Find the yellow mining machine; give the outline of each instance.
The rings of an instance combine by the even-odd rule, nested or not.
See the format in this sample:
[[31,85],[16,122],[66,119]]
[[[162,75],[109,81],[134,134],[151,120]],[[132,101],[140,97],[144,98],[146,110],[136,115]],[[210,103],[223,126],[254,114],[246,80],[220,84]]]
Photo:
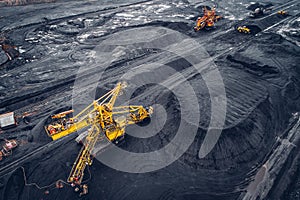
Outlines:
[[250,28],[249,28],[246,26],[239,26],[237,29],[237,31],[241,33],[250,34],[251,32]]
[[75,186],[80,186],[83,179],[84,171],[87,165],[91,165],[94,156],[92,154],[97,141],[105,139],[111,142],[117,142],[124,137],[126,126],[140,122],[150,117],[153,112],[153,107],[135,106],[131,105],[127,106],[115,106],[116,100],[122,89],[126,87],[126,84],[119,82],[115,88],[103,96],[96,100],[72,119],[67,116],[73,112],[73,110],[68,111],[51,116],[53,122],[45,127],[47,133],[54,140],[61,138],[83,128],[88,127],[87,135],[83,144],[84,144],[75,162],[68,178],[68,182]]
[[[118,83],[116,87],[112,90],[96,100],[82,111],[74,117],[69,116],[75,111],[71,110],[67,111],[51,116],[51,120],[50,124],[45,126],[45,129],[48,135],[54,140],[61,138],[79,130],[92,125],[95,120],[98,122],[101,128],[108,128],[108,126],[115,125],[122,128],[118,131],[106,131],[105,133],[109,140],[113,141],[119,137],[124,136],[124,129],[126,125],[133,124],[142,121],[150,116],[153,111],[153,107],[136,106],[132,105],[126,106],[114,106],[116,100],[122,89],[126,88],[126,84],[122,83]],[[128,115],[124,118],[124,114]]]
[[281,10],[277,12],[278,15],[282,15],[283,16],[287,15],[287,12],[283,10]]

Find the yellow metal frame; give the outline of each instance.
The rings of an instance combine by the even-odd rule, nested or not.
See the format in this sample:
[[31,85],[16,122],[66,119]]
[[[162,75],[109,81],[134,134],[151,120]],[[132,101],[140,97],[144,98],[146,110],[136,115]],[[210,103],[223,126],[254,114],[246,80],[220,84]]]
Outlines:
[[91,154],[99,137],[99,135],[104,134],[110,141],[114,141],[121,137],[123,137],[125,133],[125,129],[127,125],[137,123],[149,117],[153,112],[153,108],[146,109],[142,106],[134,106],[136,105],[114,107],[115,101],[121,90],[126,85],[118,83],[115,89],[112,90],[100,98],[95,101],[73,118],[74,124],[68,129],[52,136],[53,140],[58,139],[78,130],[88,126],[92,127],[88,130],[88,134],[83,144],[84,144],[81,150],[74,163],[71,171],[67,181],[73,184],[80,185],[83,179],[85,169],[87,165],[91,165],[93,157]]
[[[114,106],[116,99],[119,94],[121,90],[121,89],[126,87],[126,85],[121,83],[118,83],[116,87],[98,99],[96,100],[88,106],[74,117],[71,119],[74,123],[68,129],[64,130],[61,131],[55,134],[51,135],[48,130],[48,126],[44,126],[47,133],[52,139],[53,140],[57,140],[68,135],[81,129],[87,127],[91,125],[91,120],[89,116],[90,116],[98,110],[102,110],[98,107],[105,105],[105,106],[110,108],[110,109]],[[54,116],[62,116],[62,112],[58,114]]]
[[84,146],[81,150],[77,157],[69,176],[67,181],[72,183],[79,184],[81,183],[84,175],[84,171],[86,167],[86,165],[91,165],[92,163],[92,159],[91,152],[93,149],[96,143],[98,137],[101,132],[99,126],[96,121],[95,121],[93,125],[90,129],[86,138],[86,141]]

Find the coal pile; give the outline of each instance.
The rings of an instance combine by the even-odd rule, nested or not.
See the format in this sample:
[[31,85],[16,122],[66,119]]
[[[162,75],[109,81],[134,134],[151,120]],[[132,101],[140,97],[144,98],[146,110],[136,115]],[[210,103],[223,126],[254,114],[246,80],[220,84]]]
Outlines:
[[[290,136],[298,132],[300,86],[299,77],[300,50],[299,41],[299,3],[295,1],[274,1],[272,13],[253,20],[248,17],[248,12],[258,6],[269,7],[268,3],[252,5],[242,0],[217,2],[217,12],[225,18],[217,22],[215,29],[194,32],[193,28],[203,6],[213,7],[213,3],[196,1],[146,1],[132,0],[125,2],[108,0],[103,2],[93,1],[61,1],[31,5],[1,8],[0,19],[1,36],[11,48],[6,47],[1,42],[0,61],[0,113],[14,111],[18,119],[18,127],[2,131],[0,139],[15,139],[20,143],[11,156],[0,162],[0,199],[110,199],[128,199],[132,200],[149,199],[204,200],[227,199],[270,199],[296,199],[300,189],[298,140]],[[90,83],[96,85],[95,97],[99,97],[112,88],[129,71],[141,84],[153,80],[161,80],[165,77],[172,77],[167,84],[181,88],[185,86],[181,81],[185,78],[194,90],[195,99],[186,95],[182,103],[192,105],[199,104],[199,124],[192,124],[191,127],[196,127],[196,137],[185,153],[167,167],[152,172],[136,174],[116,170],[95,159],[92,165],[86,169],[84,181],[89,185],[89,194],[81,197],[67,183],[61,188],[56,188],[56,180],[66,180],[81,147],[75,142],[76,134],[54,142],[46,134],[44,128],[50,115],[71,109],[74,97],[80,104],[93,96],[89,91]],[[210,56],[222,77],[227,98],[226,117],[221,136],[211,152],[203,158],[199,158],[199,150],[205,139],[210,120],[212,106],[207,81],[212,84],[216,84],[214,77],[208,76],[214,67],[207,64],[201,68],[204,74],[200,74],[187,59],[178,56],[171,52],[149,47],[143,48],[134,45],[129,49],[122,48],[110,49],[114,41],[125,43],[129,41],[116,38],[99,50],[101,54],[95,50],[102,43],[124,31],[136,31],[136,35],[142,35],[157,45],[163,45],[179,40],[175,33],[157,40],[151,31],[157,28],[169,29],[190,38],[205,49],[206,54],[198,56]],[[146,84],[135,91],[131,97],[134,104],[149,105],[160,104],[166,111],[155,113],[150,121],[158,122],[166,115],[166,120],[156,135],[148,138],[134,138],[148,126],[128,127],[128,136],[120,147],[124,150],[139,154],[155,151],[169,144],[176,136],[182,116],[186,112],[178,96],[163,85],[155,84]],[[104,71],[94,63],[100,56],[112,61],[100,78],[94,76]],[[241,35],[235,28],[246,24],[254,33]],[[82,87],[74,96],[73,90],[78,80],[78,70],[85,72],[80,77]],[[281,146],[287,144],[289,140],[294,145],[287,145],[288,153],[277,156]],[[262,193],[258,185],[265,181],[273,184]],[[199,49],[190,43],[185,46],[189,55]],[[287,8],[289,16],[278,16],[276,11]],[[156,66],[141,68],[142,64],[154,63],[163,63],[163,66]],[[138,76],[138,70],[142,70],[147,76]],[[143,164],[144,168],[151,167],[151,161]],[[276,165],[275,159],[286,161]],[[183,76],[172,73],[166,69],[171,69]],[[110,52],[114,56],[106,58]],[[135,44],[144,45],[142,41]]]

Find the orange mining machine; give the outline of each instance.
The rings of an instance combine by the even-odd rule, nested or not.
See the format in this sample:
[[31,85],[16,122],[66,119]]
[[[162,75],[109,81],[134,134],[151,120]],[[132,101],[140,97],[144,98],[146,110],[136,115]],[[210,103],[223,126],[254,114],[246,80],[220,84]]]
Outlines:
[[214,7],[210,10],[206,8],[208,7],[204,7],[203,10],[204,15],[203,16],[198,18],[197,20],[196,27],[195,25],[194,29],[196,32],[204,28],[205,26],[208,29],[213,28],[215,24],[218,20],[222,18],[221,16],[216,15],[215,7]]

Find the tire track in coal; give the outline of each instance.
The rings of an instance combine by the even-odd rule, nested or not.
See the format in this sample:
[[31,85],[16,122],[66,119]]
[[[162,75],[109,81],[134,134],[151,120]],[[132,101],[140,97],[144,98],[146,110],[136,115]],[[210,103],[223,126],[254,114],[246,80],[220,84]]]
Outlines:
[[[127,7],[136,5],[140,4],[144,4],[150,2],[154,2],[158,0],[145,0],[143,1],[137,2],[129,4],[116,6],[114,7],[110,7],[99,10],[82,13],[70,16],[58,18],[53,19],[49,19],[48,18],[47,23],[51,24],[60,22],[61,21],[70,19],[80,17],[91,14],[104,13],[108,11],[116,11],[121,10]],[[45,21],[39,21],[41,22],[32,23],[15,27],[14,28],[6,29],[1,31],[0,34],[3,32],[3,33],[7,33],[14,30],[28,27],[33,26],[39,25],[45,23]]]
[[[30,94],[26,94],[18,97],[9,99],[4,101],[0,103],[0,107],[4,107],[9,105],[12,104],[25,100],[25,99],[35,97],[44,93],[47,91],[47,92],[52,91],[59,87],[65,85],[63,86],[68,85],[73,83],[75,79],[75,78],[74,74],[72,77],[67,77],[58,84],[56,84],[53,86],[40,91],[32,92]],[[89,13],[85,13],[78,15],[68,17],[64,18],[58,19],[53,20],[53,22],[58,22],[59,20],[63,20],[85,15],[88,14],[106,11],[108,10],[102,10],[100,11],[96,11]],[[253,37],[255,36],[250,36],[250,38],[246,44],[245,42],[245,44],[235,48],[232,48],[231,51],[239,50],[245,47],[251,43],[251,39],[255,38]],[[214,35],[213,39],[212,37],[211,40],[212,40],[217,37],[220,36],[227,34],[232,34],[227,30],[224,31],[226,32],[221,32],[221,30],[219,34]],[[225,52],[222,52],[216,55],[214,59],[218,58],[227,53],[227,49]],[[124,7],[133,5],[140,4],[141,3],[135,3],[133,4],[132,4],[124,6]],[[296,1],[292,1],[284,5],[287,5],[290,7],[290,3]],[[151,2],[149,0],[148,1],[144,1],[144,3],[149,2]],[[111,10],[119,9],[119,7],[118,8],[114,8]],[[64,80],[69,80],[66,82],[64,82]],[[202,44],[206,43],[207,42],[203,42]],[[232,29],[230,27],[229,31]],[[283,8],[285,6],[283,5],[282,5]],[[273,15],[273,14],[274,13],[270,14]],[[93,73],[92,71],[91,75]]]
[[[0,108],[3,108],[13,104],[15,104],[22,101],[27,100],[30,98],[36,97],[40,95],[49,93],[50,96],[50,92],[61,89],[61,88],[73,83],[75,80],[75,75],[74,75],[70,77],[67,77],[61,81],[57,84],[55,84],[49,87],[42,87],[45,89],[36,91],[30,91],[29,93],[23,94],[19,96],[11,98],[1,101],[0,106]],[[50,83],[49,83],[47,84],[52,84]]]
[[[214,56],[212,60],[208,62],[205,62],[204,65],[207,65],[212,62],[216,59],[228,53],[241,50],[242,49],[251,44],[252,40],[257,36],[252,35],[246,39],[249,39],[242,45],[237,44],[231,48],[224,51]],[[189,69],[189,68],[184,71],[181,71],[181,74],[185,74],[188,79],[192,78],[195,74],[193,74],[193,69]],[[156,90],[155,86],[142,95],[140,95],[134,99],[131,100],[137,100],[141,98],[144,98]],[[170,78],[173,82],[175,79],[175,86],[181,83],[180,77],[174,77]],[[112,71],[112,76],[113,74],[115,78],[117,74],[121,74],[122,73],[119,69],[118,71]],[[229,34],[231,33],[226,32],[224,33],[220,34],[222,35]],[[174,59],[169,57],[166,59],[171,61]],[[111,81],[108,78],[107,80],[103,82],[103,83]],[[95,72],[89,73],[91,74],[95,73],[97,70],[95,67]],[[157,55],[154,55],[153,58],[157,57]],[[290,6],[290,3],[287,5]],[[148,57],[147,60],[150,60]],[[219,36],[221,35],[218,35],[215,37]],[[123,68],[126,69],[126,67]],[[293,0],[292,2],[294,2]],[[163,57],[162,55],[161,57]],[[175,60],[175,57],[174,58]]]
[[[0,107],[4,107],[8,105],[9,105],[22,101],[26,99],[35,97],[39,95],[45,94],[46,92],[48,93],[52,91],[54,91],[62,86],[64,86],[72,84],[74,82],[75,78],[73,75],[72,77],[68,77],[64,79],[69,81],[66,82],[62,81],[60,83],[48,88],[45,88],[42,90],[34,92],[32,92],[29,94],[25,94],[25,95],[14,98],[8,99],[2,102],[1,101]],[[241,49],[248,45],[247,43],[243,45],[239,47],[231,49],[231,50],[223,52],[215,56],[214,59],[215,59],[229,52],[229,51],[233,51]],[[120,71],[116,71],[115,73],[120,73]],[[191,73],[188,71],[184,73]],[[248,43],[250,43],[250,39],[249,41]],[[223,34],[227,34],[227,31],[226,33]],[[189,76],[192,77],[193,75]],[[168,59],[171,60],[173,59]],[[126,66],[125,69],[126,71]],[[93,73],[95,72],[90,72]],[[148,95],[147,93],[146,95]],[[253,39],[253,36],[252,37]],[[156,55],[155,56],[156,58]],[[97,69],[96,70],[97,72]]]
[[[216,59],[219,58],[225,54],[230,52],[237,51],[238,51],[244,48],[250,44],[251,44],[252,40],[253,39],[257,36],[254,35],[250,36],[250,38],[248,38],[247,43],[246,41],[243,45],[235,44],[238,46],[230,48],[220,53],[215,55],[211,61],[211,62]],[[213,40],[217,37],[220,36],[227,34],[228,34],[227,30],[224,31],[226,32],[222,34],[222,31],[220,34],[214,35],[215,36],[210,39]],[[297,2],[295,0],[293,1],[291,1],[285,4],[280,6],[281,7],[288,5],[289,8],[290,6],[289,4],[293,2]],[[199,44],[204,44],[210,42],[208,41],[206,42],[201,43]],[[158,55],[154,55],[155,58]],[[296,4],[292,5],[295,6]],[[274,13],[270,14],[273,15],[273,14]],[[283,21],[282,19],[281,22]],[[171,60],[173,59],[168,59]],[[296,3],[298,4],[300,3]],[[267,28],[269,28],[268,26]],[[263,29],[262,31],[264,31]],[[188,73],[187,71],[186,73]]]
[[[199,69],[200,73],[202,71],[208,70],[207,66],[211,63],[216,59],[221,57],[222,56],[231,52],[237,51],[245,47],[251,43],[253,41],[249,40],[247,40],[249,41],[243,44],[245,45],[238,45],[238,43],[236,47],[233,47],[213,56],[213,57],[210,58],[204,61],[203,62],[199,67],[203,67],[203,69]],[[181,80],[181,76],[179,75],[174,75],[170,77],[166,83],[168,83],[174,87],[180,84],[186,80]],[[194,73],[195,69],[190,67],[186,69],[181,71],[180,70],[180,74],[185,76],[187,80],[189,80],[195,76],[197,74]],[[157,90],[157,88],[156,87],[152,87],[142,94],[130,100],[138,100],[142,98],[146,98],[149,95]],[[168,61],[176,60],[176,57],[178,58],[178,56],[174,56],[175,57],[169,57],[164,60],[168,60],[165,62],[161,62],[159,63],[165,64],[169,63]],[[157,55],[155,55],[152,57],[153,59],[157,57]],[[191,47],[191,52],[193,52],[193,47]],[[249,39],[253,39],[255,37],[253,36]],[[159,57],[163,57],[165,56],[161,56]],[[146,58],[150,60],[152,59]],[[162,61],[162,60],[163,59],[159,60]],[[117,74],[119,72],[118,70]]]
[[258,174],[262,171],[258,171],[255,175],[256,175],[253,181],[249,185],[244,193],[239,196],[239,199],[248,200],[252,200],[260,198],[261,199],[267,199],[270,192],[277,183],[276,182],[277,179],[280,179],[280,172],[284,171],[284,167],[287,163],[285,162],[292,156],[294,151],[297,151],[297,146],[300,140],[299,134],[300,130],[299,128],[300,124],[300,120],[299,116],[295,119],[296,123],[292,126],[287,128],[285,132],[287,133],[283,138],[279,138],[279,139],[266,159],[261,169],[263,169],[266,171],[262,175]]

